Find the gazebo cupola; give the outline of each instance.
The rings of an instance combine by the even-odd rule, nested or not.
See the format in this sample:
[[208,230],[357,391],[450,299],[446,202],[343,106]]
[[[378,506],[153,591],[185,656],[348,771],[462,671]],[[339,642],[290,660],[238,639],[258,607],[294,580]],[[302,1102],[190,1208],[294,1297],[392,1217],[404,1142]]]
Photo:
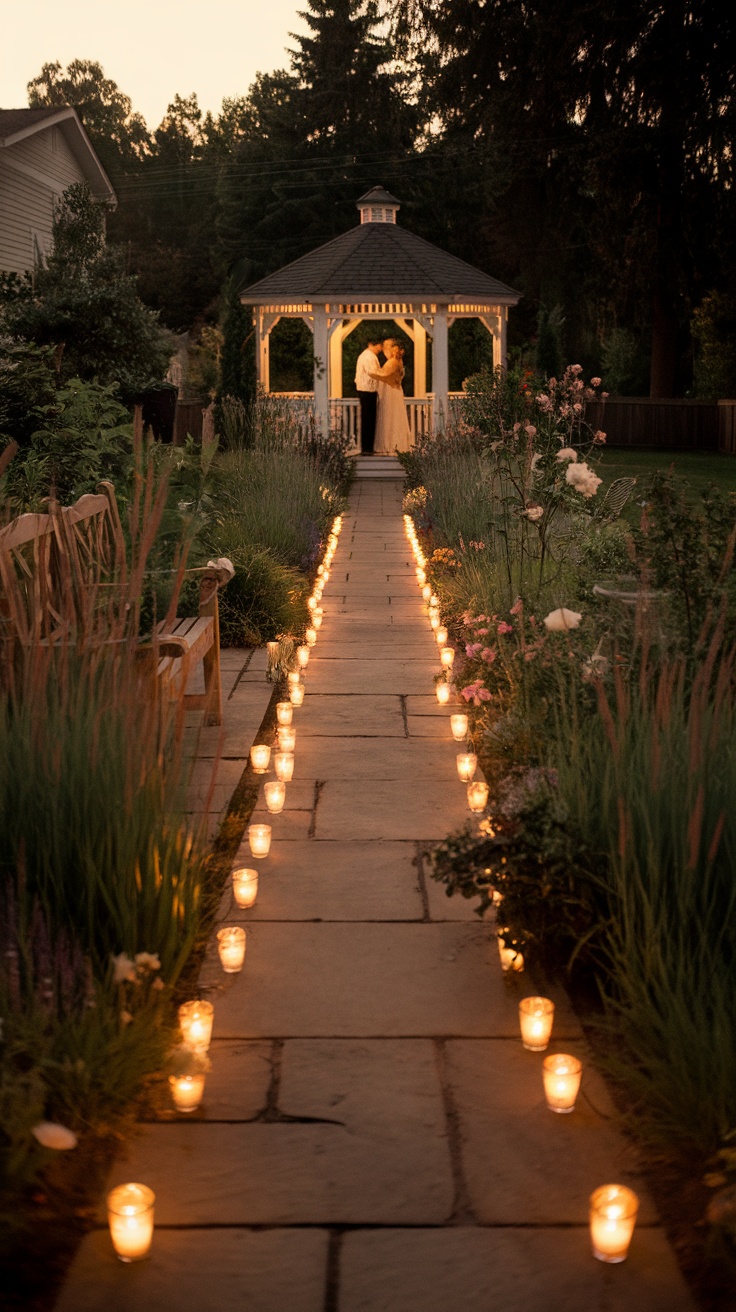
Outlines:
[[359,210],[361,224],[372,223],[389,223],[396,224],[400,202],[382,187],[374,187],[358,200],[356,204]]
[[[337,422],[354,434],[357,400],[343,399],[343,343],[361,321],[394,321],[413,342],[414,396],[406,399],[413,433],[444,426],[449,410],[448,328],[458,318],[477,318],[492,336],[494,365],[505,367],[508,308],[517,304],[521,293],[404,228],[396,221],[401,202],[384,188],[377,185],[356,201],[361,220],[355,227],[241,291],[241,302],[254,307],[259,387],[270,392],[269,338],[272,330],[282,317],[302,318],[314,335],[314,389],[312,397],[300,397],[300,403],[307,401],[318,425],[326,432]],[[427,393],[427,346],[432,341],[432,394]]]

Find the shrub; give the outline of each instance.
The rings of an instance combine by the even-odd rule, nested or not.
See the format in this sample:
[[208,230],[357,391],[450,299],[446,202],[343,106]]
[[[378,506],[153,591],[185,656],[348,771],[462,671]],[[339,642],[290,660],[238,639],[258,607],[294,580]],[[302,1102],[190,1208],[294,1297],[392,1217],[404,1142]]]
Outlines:
[[225,521],[218,524],[218,551],[232,560],[236,571],[235,576],[220,595],[220,624],[221,640],[224,646],[258,646],[283,634],[301,634],[309,622],[306,601],[310,583],[299,571],[284,565],[267,549],[244,542],[238,522]]

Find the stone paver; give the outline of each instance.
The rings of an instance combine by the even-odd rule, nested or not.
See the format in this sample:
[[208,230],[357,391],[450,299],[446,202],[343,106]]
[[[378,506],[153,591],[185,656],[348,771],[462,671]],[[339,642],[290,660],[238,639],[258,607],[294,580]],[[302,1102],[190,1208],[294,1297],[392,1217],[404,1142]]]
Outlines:
[[[211,943],[201,972],[201,989],[216,1005],[211,1064],[202,1108],[190,1118],[169,1114],[140,1128],[113,1169],[112,1180],[140,1178],[157,1193],[157,1229],[151,1261],[129,1270],[114,1262],[105,1230],[87,1236],[56,1312],[236,1312],[534,1312],[687,1312],[692,1306],[605,1092],[590,1063],[579,1024],[564,993],[547,987],[557,1005],[553,1046],[586,1054],[584,1093],[573,1117],[555,1117],[543,1105],[540,1056],[523,1051],[518,1036],[518,999],[541,988],[531,976],[501,976],[492,917],[479,921],[472,902],[451,898],[430,877],[421,849],[468,819],[464,788],[457,779],[448,708],[439,708],[432,691],[438,652],[420,602],[401,520],[399,483],[360,481],[353,496],[323,601],[324,622],[306,673],[305,705],[295,712],[296,768],[283,813],[270,817],[260,801],[253,816],[272,824],[273,850],[259,865],[259,897],[253,909],[239,910],[225,888],[218,919],[246,926],[247,948],[244,972],[226,977]],[[236,778],[266,706],[265,653],[227,656],[228,710],[217,802]],[[632,1179],[642,1197],[642,1214],[628,1263],[612,1269],[591,1258],[586,1220],[587,1195],[598,1183]],[[215,756],[221,741],[203,730],[199,755]],[[235,864],[254,865],[245,841]]]

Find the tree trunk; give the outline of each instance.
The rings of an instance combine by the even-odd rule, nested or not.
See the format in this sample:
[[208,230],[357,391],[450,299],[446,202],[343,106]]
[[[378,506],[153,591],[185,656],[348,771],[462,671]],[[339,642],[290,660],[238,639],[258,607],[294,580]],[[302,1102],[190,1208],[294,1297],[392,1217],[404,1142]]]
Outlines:
[[650,366],[650,397],[655,398],[669,398],[674,395],[677,357],[677,315],[667,289],[659,282],[654,288],[651,361]]

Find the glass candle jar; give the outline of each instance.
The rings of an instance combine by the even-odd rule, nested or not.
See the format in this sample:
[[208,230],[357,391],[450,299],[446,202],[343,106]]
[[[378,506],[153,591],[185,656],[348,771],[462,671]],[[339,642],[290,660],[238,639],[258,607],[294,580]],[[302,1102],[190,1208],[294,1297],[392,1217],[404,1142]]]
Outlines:
[[[258,887],[258,871],[250,868],[238,868],[232,872],[233,893],[237,904],[240,908],[248,908],[254,905],[257,897]],[[273,787],[273,784],[267,784],[266,788]]]
[[288,783],[293,779],[295,760],[293,753],[281,751],[274,756],[274,769],[278,780]]
[[460,712],[455,712],[450,717],[450,722],[451,732],[454,740],[459,742],[467,739],[469,724],[469,718],[467,714]]
[[137,1183],[126,1183],[118,1186],[109,1192],[107,1198],[108,1223],[114,1249],[120,1260],[127,1263],[140,1260],[148,1256],[153,1238],[155,1194],[145,1185]]
[[296,651],[298,663],[301,669],[305,669],[309,663],[310,655],[310,650],[309,645],[305,644],[298,647]]
[[290,726],[280,726],[277,732],[279,747],[281,751],[294,752],[296,741],[296,731],[294,727]]
[[446,646],[440,650],[440,660],[444,669],[449,670],[452,668],[455,658],[455,651],[452,647]]
[[470,811],[476,814],[482,813],[485,809],[488,801],[489,791],[488,784],[484,781],[476,781],[468,784],[467,791],[468,804]]
[[290,703],[297,708],[303,705],[305,694],[305,688],[302,683],[292,685],[289,691]]
[[571,1113],[574,1109],[581,1082],[582,1064],[576,1057],[566,1054],[554,1054],[545,1058],[543,1064],[543,1080],[545,1096],[548,1108],[557,1113]]
[[528,1050],[534,1052],[544,1051],[548,1046],[554,1018],[554,1004],[550,999],[537,996],[531,996],[521,1000],[519,1004],[519,1015],[521,1035],[523,1046]]
[[436,631],[435,634],[438,646],[442,649],[446,646],[448,639],[448,632],[445,626],[440,625]]
[[634,1192],[625,1186],[611,1184],[602,1186],[595,1190],[590,1199],[590,1229],[593,1254],[598,1260],[609,1263],[619,1263],[626,1259],[637,1218],[639,1199]]
[[293,707],[291,701],[286,702],[279,702],[276,708],[278,725],[288,726],[291,725],[293,716]]
[[437,700],[440,705],[446,705],[449,703],[451,695],[451,690],[450,686],[445,680],[436,685],[436,692]]
[[266,783],[264,787],[264,794],[267,807],[272,814],[277,814],[282,811],[285,803],[286,787],[283,781],[277,780]]
[[307,645],[311,648],[316,644],[317,638],[317,630],[313,627],[308,627],[305,632],[305,638]]
[[218,949],[222,968],[225,973],[237,973],[242,969],[246,950],[246,937],[245,930],[239,926],[226,926],[217,931]]
[[475,753],[469,752],[462,753],[457,753],[456,762],[458,775],[461,781],[467,784],[472,781],[477,765],[477,757]]
[[209,1048],[213,1026],[214,1012],[213,1004],[204,1000],[193,1000],[180,1005],[178,1011],[178,1018],[185,1045],[194,1052],[201,1054],[206,1054]]
[[272,832],[270,825],[257,823],[250,825],[248,831],[249,843],[252,855],[257,859],[265,858],[268,854],[270,849]]
[[271,752],[271,747],[266,744],[254,744],[250,750],[250,757],[252,766],[255,773],[263,774],[267,772],[269,767]]
[[201,1103],[204,1091],[205,1079],[205,1074],[197,1074],[181,1076],[170,1076],[169,1081],[172,1097],[176,1110],[182,1113],[188,1113],[197,1110]]

